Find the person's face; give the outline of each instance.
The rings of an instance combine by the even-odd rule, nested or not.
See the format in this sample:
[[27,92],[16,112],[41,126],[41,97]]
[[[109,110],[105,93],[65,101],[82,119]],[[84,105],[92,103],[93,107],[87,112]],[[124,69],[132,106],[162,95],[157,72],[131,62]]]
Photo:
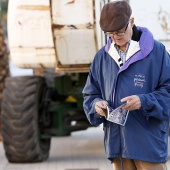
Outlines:
[[115,43],[116,44],[120,47],[119,48],[123,50],[124,52],[126,49],[126,47],[127,41],[128,43],[132,36],[132,28],[134,24],[134,18],[131,18],[129,21],[129,22],[125,27],[120,30],[110,33],[106,33],[108,34],[109,34],[109,35]]

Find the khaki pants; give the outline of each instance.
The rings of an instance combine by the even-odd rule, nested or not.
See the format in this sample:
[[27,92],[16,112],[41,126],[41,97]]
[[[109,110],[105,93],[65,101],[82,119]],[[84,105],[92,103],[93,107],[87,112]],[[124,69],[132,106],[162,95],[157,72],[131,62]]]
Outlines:
[[113,170],[167,170],[166,163],[153,163],[147,162],[136,160],[131,159],[119,158],[114,158],[113,161]]

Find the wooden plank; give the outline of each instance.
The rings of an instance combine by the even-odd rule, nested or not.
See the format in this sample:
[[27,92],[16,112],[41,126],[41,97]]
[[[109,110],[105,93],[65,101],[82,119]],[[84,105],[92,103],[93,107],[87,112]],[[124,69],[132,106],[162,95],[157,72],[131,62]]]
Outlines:
[[33,0],[22,0],[24,1],[18,0],[12,0],[14,1],[9,1],[8,18],[8,33],[9,37],[10,47],[54,47],[52,32],[51,25],[51,17],[49,0],[45,0],[41,1],[42,0],[36,0],[36,4]]
[[72,30],[55,30],[54,36],[55,35],[57,53],[58,59],[61,65],[68,65],[85,64],[89,64],[91,63],[96,52],[96,48],[94,30],[92,29],[76,29]]
[[[52,3],[52,12],[53,20],[54,24],[59,25],[67,25],[84,24],[91,23],[91,25],[94,21],[93,20],[93,1],[91,0],[77,0],[73,1],[63,0],[53,0]],[[68,3],[71,2],[73,3]]]
[[11,48],[11,54],[12,52],[11,58],[15,65],[22,68],[55,68],[56,66],[55,50],[52,48],[44,48],[40,49],[32,48]]

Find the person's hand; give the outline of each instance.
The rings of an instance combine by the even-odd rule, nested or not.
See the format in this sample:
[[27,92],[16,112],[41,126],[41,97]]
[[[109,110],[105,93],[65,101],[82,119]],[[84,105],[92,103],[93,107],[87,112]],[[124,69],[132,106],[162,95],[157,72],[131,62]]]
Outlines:
[[108,105],[108,102],[104,100],[103,100],[96,102],[95,107],[96,112],[101,116],[105,116],[105,113],[103,112],[107,112],[106,108],[107,109],[106,105]]
[[121,99],[121,102],[126,102],[126,103],[122,108],[122,109],[131,111],[134,110],[139,109],[141,107],[141,103],[140,98],[136,95],[131,95],[133,96],[128,96],[124,98]]

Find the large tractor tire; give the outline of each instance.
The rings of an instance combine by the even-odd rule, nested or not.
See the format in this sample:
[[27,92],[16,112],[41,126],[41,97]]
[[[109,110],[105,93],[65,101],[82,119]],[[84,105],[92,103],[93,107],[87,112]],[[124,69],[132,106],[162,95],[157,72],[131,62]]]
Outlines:
[[49,135],[43,134],[43,128],[51,125],[47,122],[43,124],[43,121],[41,121],[44,110],[47,110],[47,104],[45,109],[44,106],[45,97],[47,93],[47,89],[45,83],[44,78],[40,77],[35,77],[30,76],[26,77],[10,77],[6,79],[5,88],[3,92],[2,111],[2,132],[3,142],[5,150],[6,156],[9,162],[17,163],[36,162],[40,162],[48,158],[50,146],[50,141],[51,139]]
[[9,71],[8,56],[8,52],[7,47],[5,41],[5,39],[3,33],[2,27],[0,25],[0,141],[2,140],[1,129],[1,108],[2,94],[3,88],[4,90],[5,78],[9,75]]

